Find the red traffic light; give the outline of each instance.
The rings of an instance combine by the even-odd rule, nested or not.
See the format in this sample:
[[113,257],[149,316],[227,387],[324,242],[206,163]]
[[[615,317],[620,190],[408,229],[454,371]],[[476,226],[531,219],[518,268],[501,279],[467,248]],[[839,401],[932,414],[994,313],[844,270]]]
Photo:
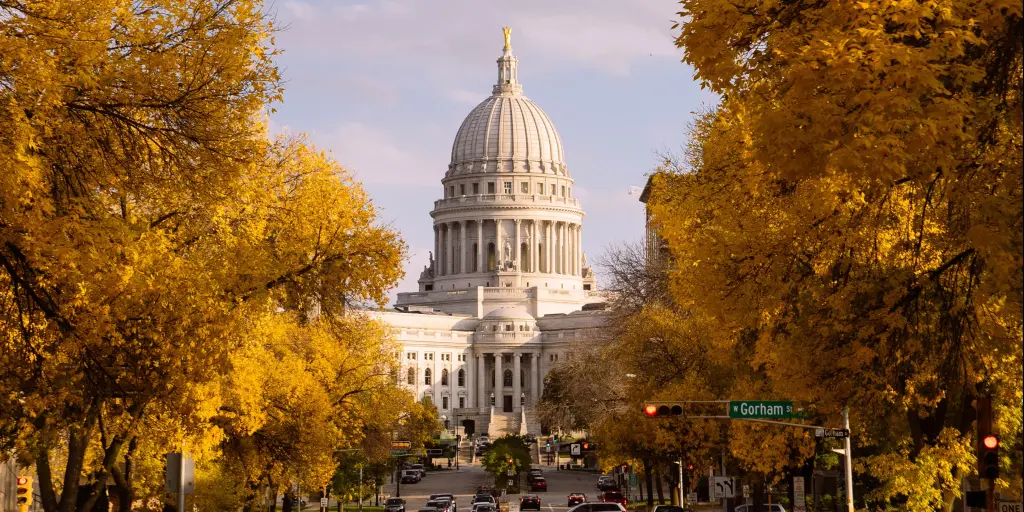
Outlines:
[[27,485],[29,481],[30,480],[26,477],[18,477],[17,480],[17,485],[22,486]]
[[589,443],[584,443],[583,445],[583,449],[586,450],[590,449],[589,448]]
[[653,404],[647,404],[644,409],[645,415],[649,417],[653,417],[657,415],[658,411],[658,407]]
[[988,449],[996,449],[999,445],[999,441],[997,436],[993,435],[989,435],[984,437],[983,442],[983,446]]
[[692,471],[694,470],[694,466],[695,465],[691,464],[689,465],[688,466],[688,470]]

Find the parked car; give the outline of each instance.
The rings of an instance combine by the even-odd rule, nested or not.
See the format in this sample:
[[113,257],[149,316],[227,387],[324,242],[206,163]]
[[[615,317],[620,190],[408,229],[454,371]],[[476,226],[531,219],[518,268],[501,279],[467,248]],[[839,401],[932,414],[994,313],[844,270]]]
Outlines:
[[568,512],[627,512],[626,508],[622,505],[617,503],[585,502],[569,509]]
[[532,492],[536,492],[540,491],[547,492],[547,481],[543,478],[538,478],[529,482],[529,490]]
[[624,507],[628,504],[625,496],[619,491],[607,491],[601,495],[601,502],[608,503],[616,503],[620,504]]
[[406,512],[406,501],[401,498],[390,498],[385,502],[385,506],[384,508],[385,512]]
[[568,507],[572,507],[581,503],[586,502],[586,498],[585,494],[581,493],[572,493],[568,495]]
[[[785,508],[779,504],[773,504],[769,505],[765,504],[762,509],[763,512],[786,512]],[[740,505],[735,508],[735,512],[752,512],[755,510],[753,505],[747,505],[743,504],[745,505]]]

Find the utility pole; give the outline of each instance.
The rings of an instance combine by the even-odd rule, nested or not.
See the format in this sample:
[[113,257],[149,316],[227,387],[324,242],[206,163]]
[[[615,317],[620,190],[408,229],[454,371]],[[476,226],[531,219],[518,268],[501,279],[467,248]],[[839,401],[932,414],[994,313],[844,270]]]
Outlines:
[[[847,508],[848,512],[854,512],[853,495],[852,470],[851,436],[847,435],[845,438],[844,452],[845,460],[845,491]],[[849,412],[848,406],[844,405],[842,410],[843,422],[843,428],[848,432],[850,431]]]
[[361,512],[363,503],[362,505],[363,473],[363,466],[361,463],[359,466],[359,493],[358,510]]
[[679,469],[679,503],[682,508],[686,506],[684,499],[684,493],[683,478],[684,474],[683,467],[683,457],[681,453],[678,461]]

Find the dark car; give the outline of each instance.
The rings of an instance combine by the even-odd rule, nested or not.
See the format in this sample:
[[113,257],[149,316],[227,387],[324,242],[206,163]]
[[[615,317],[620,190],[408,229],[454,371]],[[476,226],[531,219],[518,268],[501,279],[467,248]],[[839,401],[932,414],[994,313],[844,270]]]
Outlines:
[[547,481],[543,478],[539,478],[533,480],[529,482],[529,490],[534,492],[541,491],[547,492]]
[[489,503],[493,504],[496,503],[493,495],[488,492],[486,493],[481,492],[481,493],[476,494],[472,499],[470,503],[474,505],[478,503]]
[[568,507],[572,507],[579,504],[586,502],[586,498],[585,494],[581,493],[573,493],[568,496]]
[[625,497],[621,492],[617,491],[609,491],[604,493],[601,497],[601,501],[607,503],[617,503],[625,507],[627,506],[627,501]]
[[385,512],[406,512],[406,503],[404,499],[398,498],[389,498],[386,502],[384,508]]
[[609,477],[602,477],[598,482],[597,486],[600,491],[618,491],[619,487],[616,481]]
[[541,502],[539,497],[535,495],[525,495],[520,498],[520,510],[532,509],[539,510],[541,509]]
[[417,472],[407,472],[402,475],[401,483],[408,484],[412,484],[419,483],[421,479]]
[[451,507],[454,511],[457,509],[457,499],[453,494],[449,493],[441,493],[439,494],[432,494],[429,496],[429,500],[446,500],[450,501],[452,505]]

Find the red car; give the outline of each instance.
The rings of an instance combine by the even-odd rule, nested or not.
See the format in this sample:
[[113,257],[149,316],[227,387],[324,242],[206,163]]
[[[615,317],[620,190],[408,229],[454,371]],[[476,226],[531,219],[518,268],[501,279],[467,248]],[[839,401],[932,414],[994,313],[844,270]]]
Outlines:
[[625,507],[627,506],[627,500],[621,492],[617,491],[608,491],[603,494],[601,498],[601,502],[612,503],[617,503]]
[[568,495],[568,507],[570,508],[576,505],[586,502],[586,498],[585,494],[581,493],[573,493]]
[[547,484],[546,479],[540,478],[532,481],[529,484],[530,491],[534,492],[538,491],[542,491],[547,492]]

